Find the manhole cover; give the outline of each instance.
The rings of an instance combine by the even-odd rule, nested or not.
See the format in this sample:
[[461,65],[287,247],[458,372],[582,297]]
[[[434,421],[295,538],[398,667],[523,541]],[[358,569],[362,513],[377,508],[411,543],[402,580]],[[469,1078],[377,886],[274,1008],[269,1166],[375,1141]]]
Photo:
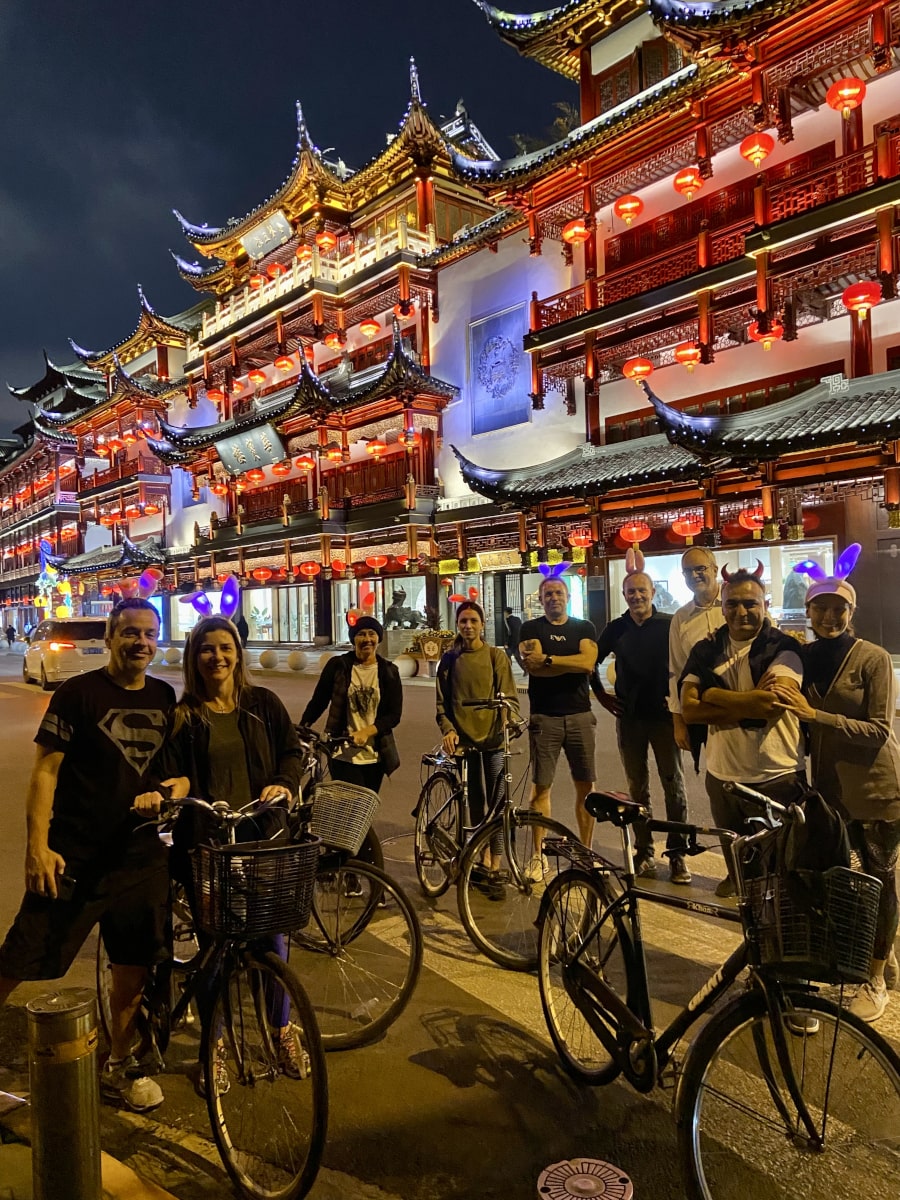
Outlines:
[[538,1180],[538,1195],[544,1200],[571,1200],[575,1198],[594,1198],[601,1197],[605,1200],[633,1200],[633,1187],[631,1181],[619,1168],[602,1160],[588,1159],[574,1159],[559,1162],[550,1166],[543,1171]]

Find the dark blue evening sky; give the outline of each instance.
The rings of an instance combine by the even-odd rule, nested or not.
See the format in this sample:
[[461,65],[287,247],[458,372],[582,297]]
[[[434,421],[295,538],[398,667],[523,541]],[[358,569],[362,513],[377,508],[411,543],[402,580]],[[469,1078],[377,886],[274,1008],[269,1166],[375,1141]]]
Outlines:
[[137,283],[161,313],[181,312],[197,297],[177,275],[169,249],[194,257],[170,211],[177,207],[191,222],[215,224],[242,215],[277,189],[290,169],[295,147],[295,100],[301,100],[312,137],[321,148],[333,147],[354,168],[377,155],[408,104],[408,58],[417,59],[423,97],[434,115],[451,115],[459,98],[501,157],[515,153],[510,133],[544,133],[556,115],[554,101],[576,99],[573,84],[519,56],[496,37],[472,0],[346,0],[340,5],[283,0],[3,0],[0,14],[0,437],[27,418],[26,408],[7,394],[5,384],[28,385],[43,374],[42,348],[57,362],[72,361],[67,337],[91,349],[104,349],[131,333],[137,321]]

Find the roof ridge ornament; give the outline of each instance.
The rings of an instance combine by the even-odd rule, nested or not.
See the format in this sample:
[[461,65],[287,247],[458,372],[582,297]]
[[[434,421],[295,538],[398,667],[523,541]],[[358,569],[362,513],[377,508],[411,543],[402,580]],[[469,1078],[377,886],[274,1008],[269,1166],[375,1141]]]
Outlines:
[[411,103],[423,104],[422,100],[419,76],[418,70],[414,56],[411,55],[409,61],[410,91],[410,97]]
[[312,140],[303,111],[301,100],[295,102],[296,111],[297,129],[297,145],[298,157],[303,151],[307,151],[315,156],[320,157],[318,149]]

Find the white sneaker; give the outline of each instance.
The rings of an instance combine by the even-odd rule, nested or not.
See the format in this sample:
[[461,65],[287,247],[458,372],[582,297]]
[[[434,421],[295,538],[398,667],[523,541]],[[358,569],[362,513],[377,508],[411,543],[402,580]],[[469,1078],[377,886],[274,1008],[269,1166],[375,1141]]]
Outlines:
[[549,869],[547,858],[541,854],[537,854],[531,857],[524,870],[524,877],[527,882],[536,883],[542,882]]
[[117,1100],[132,1111],[141,1112],[152,1110],[162,1104],[165,1096],[158,1084],[152,1079],[139,1073],[140,1068],[132,1055],[118,1063],[108,1061],[104,1066],[100,1082],[101,1095],[108,1099]]
[[888,989],[883,983],[877,984],[870,979],[860,987],[849,1007],[851,1013],[867,1023],[871,1023],[879,1019],[884,1013],[888,1004]]

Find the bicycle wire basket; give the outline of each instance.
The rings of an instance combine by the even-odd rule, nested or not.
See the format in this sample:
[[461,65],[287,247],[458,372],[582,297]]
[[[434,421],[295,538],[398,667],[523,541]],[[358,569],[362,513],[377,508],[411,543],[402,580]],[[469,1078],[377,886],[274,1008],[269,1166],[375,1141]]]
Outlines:
[[204,932],[215,937],[257,938],[300,929],[309,923],[320,845],[320,839],[306,834],[302,839],[289,843],[253,842],[222,846],[200,845],[191,854],[195,899],[195,920]]
[[378,794],[371,790],[360,786],[339,781],[330,780],[315,787],[310,832],[317,836],[327,846],[348,851],[354,856],[358,853],[369,830],[380,802]]
[[797,870],[786,875],[771,874],[742,880],[743,920],[753,965],[772,969],[774,974],[827,983],[861,983],[869,980],[881,883],[873,877],[842,867],[833,867],[824,872]]

